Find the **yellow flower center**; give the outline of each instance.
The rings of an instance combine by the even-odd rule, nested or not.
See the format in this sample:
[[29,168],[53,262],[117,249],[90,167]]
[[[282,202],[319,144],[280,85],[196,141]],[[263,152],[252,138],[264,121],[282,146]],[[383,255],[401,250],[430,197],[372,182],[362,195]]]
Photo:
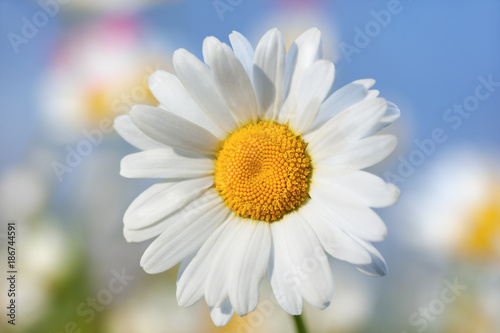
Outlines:
[[272,122],[261,122],[245,126],[237,130],[224,140],[216,157],[215,170],[215,186],[228,207],[238,216],[270,222],[278,220],[285,214],[299,207],[308,196],[309,176],[312,170],[309,157],[306,152],[306,144],[300,135],[294,135],[287,126]]

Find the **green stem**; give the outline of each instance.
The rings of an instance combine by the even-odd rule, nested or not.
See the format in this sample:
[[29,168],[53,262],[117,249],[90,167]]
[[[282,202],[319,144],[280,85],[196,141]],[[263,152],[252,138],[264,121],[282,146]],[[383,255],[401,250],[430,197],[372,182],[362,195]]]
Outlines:
[[296,325],[297,331],[297,333],[306,333],[308,332],[303,319],[301,315],[297,315],[299,316],[292,316],[294,319]]

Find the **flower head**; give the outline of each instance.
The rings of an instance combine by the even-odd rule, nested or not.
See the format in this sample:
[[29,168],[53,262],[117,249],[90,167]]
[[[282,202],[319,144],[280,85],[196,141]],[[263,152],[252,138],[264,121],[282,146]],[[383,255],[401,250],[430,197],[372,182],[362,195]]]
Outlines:
[[400,192],[396,187],[371,174],[360,170],[380,162],[396,147],[396,138],[390,135],[373,135],[399,117],[399,111],[395,105],[380,98],[376,90],[369,90],[375,80],[356,81],[330,94],[334,78],[334,64],[323,59],[323,44],[320,32],[315,27],[299,36],[288,52],[280,32],[276,28],[267,32],[254,50],[246,38],[234,31],[230,36],[232,48],[213,37],[206,38],[203,45],[204,63],[185,50],[177,50],[174,55],[175,75],[162,71],[155,72],[149,79],[150,89],[161,104],[160,108],[141,105],[133,107],[129,114],[116,119],[115,128],[125,140],[144,151],[127,156],[122,160],[121,175],[133,178],[161,178],[165,180],[147,189],[131,204],[124,217],[126,240],[136,242],[158,236],[142,256],[141,264],[148,273],[157,273],[167,270],[182,261],[177,282],[177,296],[180,306],[190,306],[205,297],[216,325],[227,325],[234,312],[242,316],[254,310],[258,304],[260,283],[267,271],[277,301],[289,314],[301,314],[303,299],[320,309],[327,308],[333,296],[333,282],[328,256],[355,264],[361,271],[374,275],[384,275],[387,269],[383,258],[369,242],[382,240],[386,234],[384,222],[369,208],[389,206],[397,201]]
[[497,262],[500,256],[500,162],[494,157],[496,153],[485,150],[475,149],[465,146],[459,146],[448,150],[438,157],[424,174],[416,180],[415,187],[411,195],[402,202],[401,210],[410,216],[410,228],[414,229],[406,242],[421,250],[428,252],[428,257],[441,256],[445,258],[464,261],[485,262]]
[[84,130],[101,128],[101,132],[106,134],[107,125],[102,125],[109,122],[118,115],[126,113],[131,106],[136,103],[153,104],[155,100],[147,86],[147,77],[155,68],[152,64],[165,64],[164,60],[159,60],[158,52],[150,39],[145,38],[145,29],[137,18],[130,17],[109,17],[68,31],[67,35],[58,45],[40,85],[38,97],[43,120],[51,139],[60,142],[76,141],[80,139]]

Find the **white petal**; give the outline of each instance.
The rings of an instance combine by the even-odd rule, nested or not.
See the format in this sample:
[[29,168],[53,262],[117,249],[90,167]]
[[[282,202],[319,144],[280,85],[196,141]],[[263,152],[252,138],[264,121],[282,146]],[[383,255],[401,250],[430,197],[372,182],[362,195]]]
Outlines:
[[117,132],[125,141],[139,149],[143,150],[163,148],[166,148],[166,146],[154,140],[142,132],[132,121],[129,115],[122,115],[115,118],[114,123],[114,127]]
[[324,214],[326,213],[312,199],[298,211],[310,225],[320,240],[323,247],[327,253],[333,257],[356,265],[359,270],[366,274],[374,276],[382,276],[386,274],[387,268],[385,261],[377,250],[370,244],[352,235],[347,234],[337,227],[330,217]]
[[243,66],[249,78],[252,80],[252,76],[253,68],[254,51],[252,46],[248,39],[238,32],[234,31],[229,35],[230,42],[234,53]]
[[357,265],[357,269],[366,274],[372,276],[377,277],[381,277],[386,275],[388,270],[387,265],[383,257],[373,245],[358,238],[354,237],[354,239],[364,247],[371,256],[371,264]]
[[271,229],[273,240],[273,245],[271,253],[271,259],[268,270],[272,288],[279,303],[287,312],[293,315],[301,314],[302,302],[300,295],[312,305],[323,310],[329,305],[333,296],[333,280],[327,257],[317,237],[307,223],[297,213],[291,213],[282,221],[278,221],[271,224]]
[[324,150],[313,155],[318,168],[322,169],[326,172],[332,171],[341,167],[347,167],[353,169],[363,169],[374,165],[380,162],[389,156],[393,152],[397,145],[397,138],[392,135],[375,135],[356,141],[329,147],[329,150]]
[[211,36],[204,38],[203,45],[203,56],[205,64],[209,64],[210,62],[210,57],[212,52],[216,45],[220,44],[220,41],[215,37]]
[[289,118],[289,122],[291,129],[297,133],[303,133],[312,125],[320,109],[320,107],[327,95],[333,83],[335,72],[334,66],[330,61],[324,60],[318,60],[308,68],[304,74],[302,79],[298,86],[296,91],[297,107],[294,114],[295,117]]
[[259,298],[259,288],[266,271],[269,261],[271,245],[272,241],[269,223],[265,222],[260,222],[246,219],[241,222],[245,224],[244,237],[237,245],[233,254],[235,260],[232,267],[229,279],[229,296],[235,311],[238,315],[243,316],[250,312],[254,311],[258,304]]
[[192,179],[179,182],[164,182],[153,185],[139,195],[131,204],[125,213],[124,220],[125,226],[129,229],[139,229],[153,224],[182,208],[201,194],[207,188],[213,184],[213,178],[210,177]]
[[124,233],[125,239],[129,242],[140,242],[157,236],[167,229],[168,226],[181,218],[193,220],[198,218],[198,213],[203,211],[204,208],[212,206],[220,201],[220,196],[214,188],[208,189],[199,196],[185,206],[165,218],[154,223],[138,229],[130,229],[124,226]]
[[229,211],[221,199],[212,201],[211,203],[199,208],[193,212],[187,212],[178,217],[168,225],[166,229],[147,249],[141,259],[141,265],[147,273],[153,274],[165,271],[171,268],[191,254],[197,251],[208,238],[227,218]]
[[335,258],[354,264],[360,265],[371,264],[371,256],[362,246],[330,220],[330,219],[320,207],[310,200],[309,202],[302,206],[298,212],[311,227],[320,241],[322,246],[326,253]]
[[378,215],[365,205],[355,198],[345,193],[339,193],[331,190],[329,184],[318,182],[314,180],[311,184],[310,195],[313,200],[326,212],[328,216],[331,216],[331,220],[347,233],[351,234],[363,239],[371,241],[379,241],[384,239],[387,233],[387,229],[385,225]]
[[205,292],[205,287],[208,274],[218,268],[214,264],[220,250],[222,250],[229,239],[227,237],[223,237],[226,233],[227,229],[233,229],[235,225],[230,218],[215,231],[202,246],[195,256],[179,276],[177,282],[177,299],[180,306],[185,307],[191,306],[201,299]]
[[157,236],[158,235],[163,231],[165,227],[164,226],[160,226],[154,225],[153,227],[136,230],[132,229],[128,229],[128,228],[124,226],[123,230],[123,234],[126,241],[131,243],[132,242],[142,242]]
[[377,125],[375,125],[370,134],[375,133],[381,130],[391,124],[400,117],[400,111],[398,107],[393,103],[389,101],[387,101],[387,109],[385,114]]
[[276,29],[271,29],[262,38],[256,48],[253,67],[253,77],[254,87],[259,107],[259,113],[262,120],[271,120],[276,118],[283,96],[285,68],[285,63],[286,49],[284,40],[282,34]]
[[125,225],[123,229],[124,236],[127,242],[142,242],[157,236],[163,232],[172,221],[173,219],[177,218],[178,211],[164,219],[140,229],[130,229]]
[[293,266],[293,258],[288,249],[288,244],[283,223],[280,221],[272,223],[271,228],[273,241],[268,269],[269,279],[276,299],[282,308],[291,315],[300,315],[302,312],[302,299],[297,286],[299,284],[293,281],[294,276],[292,272]]
[[208,117],[197,105],[190,96],[178,78],[172,74],[162,70],[158,70],[149,76],[148,82],[150,90],[163,107],[164,109],[185,119],[209,131],[220,139],[224,139],[228,134],[220,128],[214,123]]
[[222,98],[217,91],[212,75],[209,68],[195,56],[182,48],[174,52],[173,58],[173,62],[177,75],[191,97],[213,122],[229,133],[236,129],[237,124],[230,111],[225,104]]
[[193,253],[185,258],[181,263],[178,270],[176,282],[178,282],[184,273],[186,269],[194,258],[196,254],[197,253]]
[[284,94],[284,102],[280,111],[279,118],[279,122],[282,123],[288,118],[290,113],[292,113],[296,106],[295,93],[299,83],[308,67],[318,60],[323,58],[323,40],[320,31],[316,28],[311,28],[303,33],[297,38],[288,51],[286,58],[285,85]]
[[271,236],[268,223],[249,220],[235,217],[231,222],[232,226],[227,228],[226,232],[216,246],[224,246],[219,249],[214,249],[213,265],[214,269],[207,275],[205,289],[205,297],[208,305],[217,307],[221,305],[228,296],[235,312],[242,316],[252,311],[257,307],[259,296],[259,287],[265,273],[269,259],[271,243]]
[[210,310],[210,314],[212,319],[214,323],[217,327],[222,327],[227,325],[231,320],[234,314],[234,313],[233,309],[229,300],[227,300],[219,307],[211,307]]
[[172,149],[167,148],[165,149],[158,149],[150,150],[128,155],[123,158],[121,162],[120,174],[125,177],[130,178],[191,178],[207,176],[213,173],[214,167],[214,160],[206,158],[190,158],[179,155]]
[[241,63],[236,57],[228,45],[224,44],[219,44],[212,53],[210,66],[213,74],[214,80],[220,94],[223,98],[227,106],[235,117],[242,124],[246,124],[250,122],[256,122],[258,119],[258,112],[256,99],[251,82]]
[[375,99],[366,100],[350,107],[328,121],[317,130],[304,136],[304,140],[309,143],[308,148],[309,152],[313,158],[324,150],[327,151],[333,146],[346,141],[353,141],[358,140],[366,136],[373,127],[378,123],[385,112],[387,107],[386,101],[380,97]]
[[400,117],[400,111],[396,104],[392,103],[394,102],[387,101],[387,109],[386,113],[381,120],[382,123],[390,124],[396,120]]
[[231,281],[231,273],[235,261],[239,259],[235,254],[239,243],[244,242],[245,234],[245,225],[239,221],[237,217],[233,217],[227,222],[231,224],[226,229],[223,235],[221,235],[218,242],[214,247],[210,260],[212,263],[212,268],[206,276],[205,288],[205,299],[209,307],[220,307],[229,295],[229,285]]
[[154,107],[142,105],[135,105],[130,112],[131,119],[145,134],[162,143],[171,147],[201,154],[214,154],[220,142],[215,136],[205,129],[174,114],[162,109]]
[[358,80],[344,86],[336,91],[325,100],[320,109],[317,119],[311,129],[312,130],[316,129],[330,119],[342,111],[357,103],[358,103],[368,98],[373,98],[377,97],[376,94],[369,93],[369,89],[375,84],[375,80],[371,79],[365,79],[363,80]]
[[383,179],[370,173],[362,171],[351,171],[333,174],[329,172],[320,172],[318,169],[315,175],[315,181],[322,182],[329,185],[332,191],[336,191],[346,193],[351,196],[356,198],[365,205],[372,207],[386,207],[395,204],[399,198],[400,190],[393,184],[386,183]]

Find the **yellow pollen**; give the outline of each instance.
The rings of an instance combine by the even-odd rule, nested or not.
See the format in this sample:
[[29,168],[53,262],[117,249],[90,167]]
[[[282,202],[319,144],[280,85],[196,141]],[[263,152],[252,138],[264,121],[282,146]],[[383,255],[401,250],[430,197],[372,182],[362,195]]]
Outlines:
[[226,204],[237,216],[270,222],[278,220],[285,214],[299,207],[308,196],[309,177],[312,170],[310,160],[306,152],[306,144],[300,135],[294,135],[287,126],[272,122],[261,122],[248,125],[237,130],[224,140],[216,157],[215,170],[215,186]]

